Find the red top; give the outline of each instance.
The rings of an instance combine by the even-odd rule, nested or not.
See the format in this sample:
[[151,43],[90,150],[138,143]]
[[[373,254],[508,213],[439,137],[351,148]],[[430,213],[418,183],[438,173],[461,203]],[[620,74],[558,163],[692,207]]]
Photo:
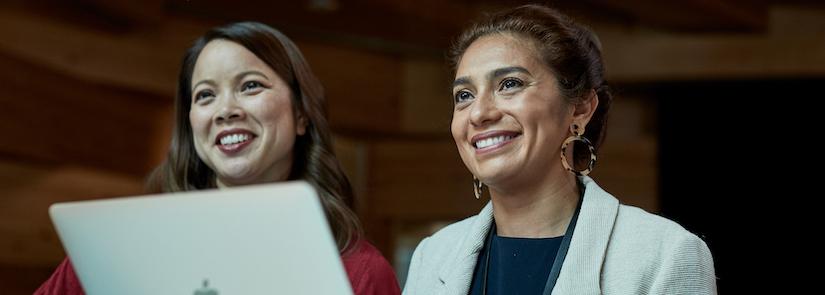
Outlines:
[[[376,248],[366,241],[360,241],[352,251],[342,258],[342,260],[355,295],[400,295],[401,293],[392,267]],[[85,295],[70,261],[67,257],[57,268],[50,278],[35,291],[34,295]]]

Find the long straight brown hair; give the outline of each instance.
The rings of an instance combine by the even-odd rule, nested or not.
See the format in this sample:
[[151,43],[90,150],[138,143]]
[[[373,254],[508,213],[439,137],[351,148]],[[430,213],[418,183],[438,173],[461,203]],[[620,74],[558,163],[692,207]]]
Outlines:
[[362,234],[362,230],[356,216],[347,204],[352,203],[353,193],[350,183],[341,168],[332,148],[332,141],[326,115],[323,88],[296,45],[278,30],[257,22],[239,22],[211,29],[193,43],[184,55],[179,76],[177,93],[175,101],[175,124],[167,158],[150,175],[147,183],[148,189],[153,192],[173,192],[216,188],[215,174],[196,154],[189,115],[191,104],[191,79],[198,57],[205,46],[212,40],[221,39],[236,42],[252,52],[276,72],[291,87],[293,111],[307,119],[307,133],[297,137],[293,149],[293,163],[288,180],[304,180],[310,183],[317,189],[340,252],[344,254]]

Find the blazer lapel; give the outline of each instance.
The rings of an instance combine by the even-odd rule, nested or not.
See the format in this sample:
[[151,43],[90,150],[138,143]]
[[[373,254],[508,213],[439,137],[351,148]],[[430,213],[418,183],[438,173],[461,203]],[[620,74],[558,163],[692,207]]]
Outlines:
[[444,265],[454,266],[451,268],[444,268],[440,270],[439,277],[445,288],[441,290],[440,294],[449,295],[466,295],[468,293],[478,256],[483,245],[486,236],[492,223],[492,203],[488,202],[487,204],[476,217],[467,233],[457,246],[456,254],[453,261]]
[[[591,179],[591,178],[584,176],[581,181],[585,186],[585,194],[581,210],[568,252],[565,259],[557,282],[553,294],[600,294],[600,283],[601,271],[609,239],[618,213],[619,203],[617,199],[602,189]],[[443,264],[453,267],[445,267],[439,271],[439,278],[445,287],[436,294],[451,295],[464,295],[468,293],[477,259],[492,222],[492,204],[489,202],[476,217],[468,232],[456,246],[455,255],[449,263]]]
[[602,266],[608,244],[618,212],[619,203],[617,199],[602,189],[590,178],[585,176],[581,179],[585,187],[585,193],[579,218],[573,234],[569,250],[563,263],[560,275],[554,290],[553,294],[600,294],[600,282]]

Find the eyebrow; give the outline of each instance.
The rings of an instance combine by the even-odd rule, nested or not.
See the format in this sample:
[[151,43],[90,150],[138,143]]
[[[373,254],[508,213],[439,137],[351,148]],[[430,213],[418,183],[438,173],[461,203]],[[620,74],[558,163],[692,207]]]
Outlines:
[[[496,69],[487,74],[486,76],[488,80],[493,80],[514,72],[527,74],[532,75],[528,70],[522,67],[518,66],[510,66],[512,67],[507,67]],[[460,85],[471,84],[469,76],[458,77],[453,83],[452,86],[454,88]]]
[[212,80],[202,80],[198,82],[191,87],[191,91],[194,91],[198,86],[198,85],[202,84],[206,84],[215,85],[216,83]]
[[241,78],[252,74],[259,75],[269,80],[269,77],[263,73],[259,71],[253,70],[249,70],[251,71],[246,71],[241,73],[236,76],[236,78]]
[[[249,70],[251,71],[245,71],[237,75],[235,79],[238,80],[243,77],[250,75],[259,75],[269,80],[269,77],[263,73],[259,71],[253,70]],[[202,80],[198,82],[192,86],[192,91],[197,88],[198,85],[206,83],[207,84],[215,85],[216,84],[214,80],[210,80],[208,79],[206,80]]]
[[531,73],[526,69],[522,67],[518,66],[514,66],[510,67],[500,68],[493,71],[489,74],[488,73],[487,78],[491,80],[515,72],[520,73],[531,75]]
[[470,79],[467,75],[463,77],[457,78],[454,82],[453,81],[452,88],[454,88],[460,85],[470,84]]

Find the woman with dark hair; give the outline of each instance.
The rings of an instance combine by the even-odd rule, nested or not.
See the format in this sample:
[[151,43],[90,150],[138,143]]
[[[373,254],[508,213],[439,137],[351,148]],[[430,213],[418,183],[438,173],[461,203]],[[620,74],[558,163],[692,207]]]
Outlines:
[[[260,23],[244,22],[211,29],[186,52],[180,73],[176,100],[175,123],[169,152],[166,159],[150,176],[148,186],[151,192],[174,192],[293,180],[306,180],[317,189],[355,294],[400,294],[392,268],[376,249],[364,239],[356,216],[346,205],[353,197],[352,189],[333,152],[332,141],[326,118],[323,89],[295,44],[279,31]],[[58,268],[50,278],[34,294],[84,294],[68,258]]]
[[454,107],[451,131],[461,158],[474,177],[473,192],[478,199],[487,186],[492,201],[477,215],[450,225],[422,241],[414,252],[404,291],[408,294],[710,294],[716,291],[712,256],[703,241],[674,222],[634,207],[623,205],[587,176],[594,166],[598,149],[604,138],[606,120],[612,97],[605,77],[600,44],[595,35],[556,10],[538,5],[526,5],[493,15],[477,23],[460,35],[450,54],[455,77],[453,88]]

